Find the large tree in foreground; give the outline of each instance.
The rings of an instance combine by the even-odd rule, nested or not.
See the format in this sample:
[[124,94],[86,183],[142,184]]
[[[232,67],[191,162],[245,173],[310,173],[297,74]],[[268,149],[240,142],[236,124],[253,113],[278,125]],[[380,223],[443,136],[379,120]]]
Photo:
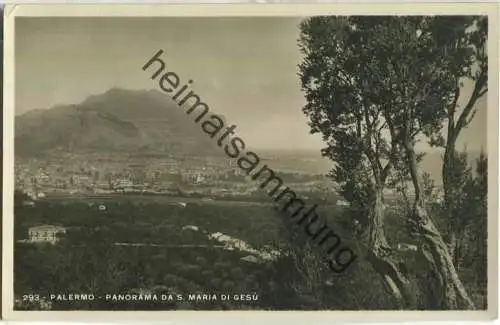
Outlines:
[[[365,49],[369,52],[375,52],[378,46],[367,42],[354,26],[350,19],[327,17],[317,17],[305,21],[301,26],[302,31],[300,45],[305,57],[300,69],[302,86],[306,93],[307,104],[303,111],[309,116],[312,132],[320,132],[328,146],[323,150],[323,154],[335,162],[336,166],[332,173],[333,178],[341,185],[341,192],[354,208],[353,212],[359,214],[358,219],[361,224],[367,224],[369,248],[367,254],[367,259],[383,280],[387,290],[394,297],[400,308],[407,307],[412,294],[408,291],[408,280],[398,267],[398,262],[393,256],[384,231],[384,205],[383,192],[393,164],[398,154],[397,142],[387,141],[384,132],[388,129],[388,122],[382,116],[383,108],[378,99],[385,94],[378,94],[378,89],[370,85],[377,83],[376,76],[370,74],[365,76],[363,72],[370,63],[371,57],[359,51]],[[382,38],[374,43],[385,43]]]
[[475,63],[473,53],[475,40],[470,34],[482,26],[480,17],[313,17],[301,23],[301,36],[299,43],[305,60],[299,65],[302,88],[305,92],[307,103],[303,110],[310,120],[311,132],[322,134],[327,146],[323,151],[324,155],[332,159],[336,165],[332,175],[342,188],[343,195],[352,202],[359,202],[359,213],[365,213],[369,236],[367,258],[384,281],[386,287],[402,308],[413,308],[412,295],[409,291],[409,280],[401,270],[388,242],[384,230],[384,189],[391,178],[402,179],[409,177],[414,193],[414,199],[403,218],[407,219],[412,233],[421,243],[421,252],[435,276],[437,290],[430,299],[438,309],[475,308],[455,270],[449,249],[426,208],[424,190],[418,163],[422,156],[414,150],[416,143],[424,137],[434,144],[443,141],[441,134],[444,123],[450,115],[450,107],[456,104],[458,82],[471,71]]
[[[444,206],[449,228],[448,233],[448,242],[452,256],[457,261],[456,255],[458,248],[458,241],[465,228],[472,220],[473,215],[463,215],[459,217],[461,210],[460,206],[464,196],[466,180],[465,173],[461,174],[453,173],[463,167],[463,157],[457,150],[456,146],[457,140],[463,129],[469,125],[477,112],[479,100],[484,97],[488,89],[488,82],[487,30],[488,26],[486,17],[475,17],[461,18],[461,20],[452,17],[445,19],[441,19],[435,22],[434,29],[441,31],[440,39],[446,46],[446,54],[449,61],[455,71],[453,83],[455,87],[451,102],[445,107],[446,122],[445,131],[445,137],[438,137],[433,139],[432,144],[444,148],[444,162],[442,166],[442,175],[444,195]],[[464,21],[469,26],[468,30],[463,28]],[[469,89],[464,89],[464,84],[468,86]],[[454,37],[447,37],[450,33]]]

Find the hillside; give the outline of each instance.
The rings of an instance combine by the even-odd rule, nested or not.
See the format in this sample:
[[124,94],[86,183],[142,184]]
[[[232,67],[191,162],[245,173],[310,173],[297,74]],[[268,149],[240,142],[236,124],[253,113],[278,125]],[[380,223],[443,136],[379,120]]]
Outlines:
[[137,91],[118,89],[112,89],[103,94],[89,97],[82,103],[75,105],[59,106],[49,109],[41,109],[30,111],[15,118],[15,141],[16,155],[29,156],[55,149],[73,151],[103,150],[168,152],[184,154],[195,153],[205,153],[209,154],[215,152],[215,143],[209,139],[184,111],[175,104],[170,98],[155,90],[147,91]]

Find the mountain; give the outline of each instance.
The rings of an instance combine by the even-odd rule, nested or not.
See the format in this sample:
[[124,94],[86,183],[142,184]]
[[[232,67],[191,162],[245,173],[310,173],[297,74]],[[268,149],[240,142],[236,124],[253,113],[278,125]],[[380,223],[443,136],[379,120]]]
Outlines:
[[15,118],[15,145],[16,155],[29,156],[57,149],[77,152],[92,150],[112,150],[136,152],[160,152],[184,154],[213,154],[219,151],[214,140],[209,138],[185,111],[166,95],[156,90],[128,90],[113,88],[105,93],[98,95],[91,96],[80,104],[59,106],[48,109],[42,109],[32,110]]

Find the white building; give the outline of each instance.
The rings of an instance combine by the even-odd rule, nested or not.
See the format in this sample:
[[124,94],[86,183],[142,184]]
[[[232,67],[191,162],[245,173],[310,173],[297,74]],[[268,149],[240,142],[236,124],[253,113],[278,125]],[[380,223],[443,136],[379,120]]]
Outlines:
[[256,263],[257,264],[262,262],[256,257],[251,255],[247,255],[249,256],[242,257],[240,260],[252,263]]
[[33,206],[35,206],[35,202],[34,202],[30,200],[25,200],[24,202],[23,200],[23,204],[22,202],[23,206],[35,207]]
[[67,233],[64,227],[49,225],[44,225],[40,226],[30,227],[28,231],[29,235],[29,241],[32,243],[49,242],[47,243],[55,244],[58,240],[58,235]]
[[349,202],[348,202],[344,200],[337,200],[336,205],[339,206],[350,206]]
[[182,226],[182,230],[186,230],[199,231],[199,227],[192,225],[187,225],[183,227]]
[[397,247],[399,251],[418,251],[418,247],[416,245],[404,243],[398,243]]
[[260,251],[252,247],[244,241],[224,234],[220,232],[216,232],[208,235],[209,239],[215,240],[219,242],[224,244],[224,250],[231,251],[237,251],[246,252],[252,254],[262,260],[271,261],[276,260],[276,258],[280,256],[280,252],[276,250],[264,251]]

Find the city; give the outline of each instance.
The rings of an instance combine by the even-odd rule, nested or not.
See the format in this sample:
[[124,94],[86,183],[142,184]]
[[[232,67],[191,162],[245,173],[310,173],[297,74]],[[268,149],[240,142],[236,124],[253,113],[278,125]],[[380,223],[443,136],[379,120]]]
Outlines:
[[[40,198],[50,195],[66,194],[75,195],[83,194],[90,195],[121,193],[161,194],[166,195],[200,195],[204,196],[246,198],[259,196],[258,185],[246,178],[234,159],[219,157],[178,157],[163,155],[147,157],[125,153],[98,153],[76,154],[65,152],[59,152],[48,159],[16,157],[16,188],[32,197]],[[332,182],[325,180],[322,175],[304,172],[303,164],[297,163],[298,167],[294,168],[286,167],[280,170],[281,177],[294,185],[299,192],[326,196],[332,189]]]

